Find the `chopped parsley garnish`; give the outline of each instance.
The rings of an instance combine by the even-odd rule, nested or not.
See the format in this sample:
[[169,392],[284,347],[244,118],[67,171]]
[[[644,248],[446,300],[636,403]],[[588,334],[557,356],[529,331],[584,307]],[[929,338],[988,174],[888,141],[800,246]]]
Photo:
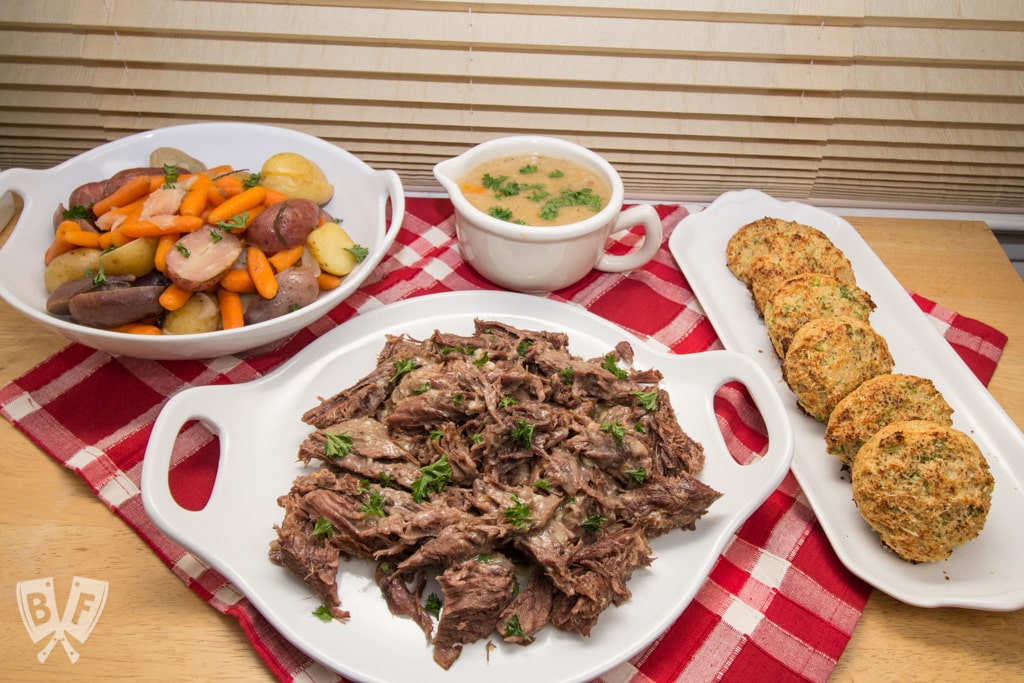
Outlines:
[[101,262],[97,271],[92,277],[92,284],[95,286],[99,286],[105,284],[107,280],[106,278],[104,268]]
[[603,357],[601,365],[602,368],[607,370],[620,379],[628,378],[628,373],[617,366],[614,354],[610,353]]
[[545,491],[550,491],[551,486],[550,482],[543,478],[541,478],[534,482],[534,486]]
[[529,507],[514,493],[511,498],[512,505],[503,509],[503,515],[506,521],[507,521],[517,528],[521,529],[526,527],[532,519],[532,513]]
[[244,188],[248,189],[254,187],[259,184],[262,178],[260,173],[250,173],[247,177],[242,180],[242,184]]
[[585,206],[595,213],[600,210],[601,202],[600,196],[593,193],[592,187],[578,190],[562,190],[558,197],[549,200],[541,207],[539,215],[546,220],[555,220],[561,208],[577,206]]
[[506,407],[518,404],[517,401],[514,397],[509,396],[505,396],[500,399],[499,404],[500,407]]
[[529,164],[519,169],[519,173],[523,175],[528,175],[537,172],[538,168],[535,164]]
[[517,353],[521,356],[525,356],[528,349],[535,343],[531,340],[524,340],[519,342],[517,346]]
[[440,617],[440,613],[442,606],[442,601],[436,593],[431,592],[426,599],[424,606],[424,609],[436,619]]
[[74,205],[62,212],[62,218],[66,220],[83,219],[91,219],[92,217],[91,211],[86,207],[82,205]]
[[532,444],[534,426],[523,419],[519,419],[516,423],[512,430],[511,435],[511,439],[525,448],[530,448]]
[[352,254],[357,263],[361,263],[366,258],[370,251],[365,247],[358,244],[345,248],[345,250]]
[[472,361],[476,367],[481,368],[489,362],[490,360],[488,352],[485,349],[479,357]]
[[246,228],[246,224],[248,220],[248,212],[243,211],[242,213],[234,215],[229,220],[217,222],[216,227],[222,230],[231,231],[238,230],[242,230]]
[[445,432],[441,429],[430,430],[429,439],[433,442],[437,442],[439,443]]
[[548,174],[548,177],[554,179],[564,177],[564,173],[560,170],[557,169]]
[[617,445],[622,446],[624,437],[626,430],[624,426],[623,427],[617,418],[612,422],[603,422],[599,425],[601,432],[610,433],[616,441]]
[[640,467],[626,470],[623,472],[638,484],[643,484],[647,477],[647,473],[644,468]]
[[647,411],[654,411],[657,407],[658,390],[654,390],[648,392],[636,391],[632,394],[637,398],[638,403]]
[[347,432],[338,433],[332,432],[323,432],[326,439],[324,451],[325,455],[333,458],[346,456],[352,450],[353,444],[353,437]]
[[179,242],[174,244],[175,248],[183,257],[188,258],[190,257],[190,253],[188,249],[183,245]]
[[169,188],[175,184],[179,178],[179,169],[175,166],[164,164],[163,167],[165,182],[163,188]]
[[491,216],[498,219],[510,222],[512,221],[513,217],[512,211],[506,207],[501,207],[495,206],[489,208],[488,213]]
[[382,470],[379,474],[380,485],[383,487],[387,487],[389,488],[393,486],[393,479],[387,472]]
[[408,373],[417,368],[416,362],[411,359],[405,358],[394,361],[393,365],[395,372],[393,376],[391,377],[390,382],[394,382],[403,375]]
[[520,637],[529,640],[533,639],[524,631],[519,619],[518,615],[514,614],[504,623],[504,637]]
[[447,455],[442,455],[438,460],[431,464],[420,468],[421,476],[414,481],[411,486],[414,502],[421,502],[427,498],[430,493],[440,493],[452,480],[452,472],[449,460]]
[[413,395],[420,395],[430,390],[431,388],[431,384],[429,380],[426,380],[420,385],[412,390]]
[[562,384],[569,385],[573,383],[575,375],[575,370],[571,367],[567,367],[558,372],[562,379]]
[[332,536],[334,531],[332,521],[322,517],[315,522],[311,536],[315,538],[317,537],[328,538]]
[[365,514],[379,517],[383,517],[387,516],[384,510],[385,499],[379,490],[374,490],[369,493],[369,500],[359,508],[359,511]]
[[593,533],[599,532],[603,524],[608,519],[604,516],[599,514],[592,514],[587,519],[582,522],[582,527],[587,531]]
[[329,607],[325,604],[321,604],[311,613],[323,622],[330,622],[334,618]]

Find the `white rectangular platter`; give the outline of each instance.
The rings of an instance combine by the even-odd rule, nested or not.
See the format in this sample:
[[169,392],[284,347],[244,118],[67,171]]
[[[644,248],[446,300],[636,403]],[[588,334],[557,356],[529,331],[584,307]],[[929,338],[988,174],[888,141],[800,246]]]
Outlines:
[[[724,193],[705,210],[686,217],[670,236],[669,247],[725,347],[746,354],[775,379],[776,389],[785,402],[793,424],[795,443],[793,471],[839,558],[855,574],[892,597],[917,606],[953,606],[992,610],[1013,610],[1024,607],[1024,552],[1020,543],[1020,524],[1024,517],[1024,492],[1020,489],[1024,467],[1024,435],[937,330],[854,228],[840,217],[806,204],[779,201],[757,190]],[[725,262],[726,243],[739,227],[766,216],[799,222],[821,230],[849,257],[859,286],[871,295],[877,306],[870,323],[887,341],[895,361],[894,371],[930,378],[954,409],[954,426],[974,438],[990,464],[995,480],[992,508],[981,536],[954,551],[952,558],[937,563],[909,564],[883,548],[875,534],[859,514],[852,499],[848,472],[841,471],[840,461],[825,451],[824,427],[801,411],[781,375],[781,366],[745,285],[732,275]]]
[[[419,297],[369,311],[333,329],[272,374],[247,384],[199,387],[183,391],[169,400],[155,422],[142,468],[142,495],[146,511],[163,532],[225,575],[288,640],[324,665],[354,680],[393,683],[483,680],[499,683],[588,681],[626,659],[666,629],[690,602],[735,530],[774,490],[789,471],[792,455],[792,432],[786,412],[767,375],[743,354],[725,350],[683,356],[662,352],[581,307],[531,296],[501,292],[460,292]],[[566,332],[571,354],[592,359],[609,353],[619,341],[629,340],[635,350],[634,368],[659,368],[683,430],[705,447],[706,463],[700,478],[723,494],[693,531],[674,531],[650,542],[656,559],[651,567],[635,572],[629,584],[634,596],[622,606],[605,610],[589,638],[547,627],[529,647],[505,644],[495,636],[493,651],[482,642],[467,646],[449,672],[436,665],[422,631],[410,620],[391,616],[372,577],[372,564],[361,560],[343,561],[339,582],[342,607],[352,613],[348,623],[323,623],[311,614],[321,603],[304,584],[268,559],[268,548],[284,512],[275,502],[305,470],[296,460],[298,445],[314,429],[301,421],[301,415],[320,401],[354,384],[374,367],[387,334],[427,338],[435,331],[472,334],[474,319],[494,320],[528,329]],[[169,491],[168,470],[180,428],[191,419],[201,420],[219,436],[220,448],[217,477],[208,503],[200,512],[179,508]],[[722,383],[735,380],[745,383],[765,417],[772,443],[764,458],[742,467],[729,456],[714,413],[713,396]]]

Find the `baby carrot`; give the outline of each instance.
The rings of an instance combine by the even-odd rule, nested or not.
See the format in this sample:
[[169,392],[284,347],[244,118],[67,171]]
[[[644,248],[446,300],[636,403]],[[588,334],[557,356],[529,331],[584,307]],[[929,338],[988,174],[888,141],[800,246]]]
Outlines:
[[180,287],[176,284],[172,282],[159,297],[159,302],[167,311],[173,311],[182,307],[189,299],[193,293]]
[[172,234],[165,234],[160,236],[157,243],[157,248],[154,257],[154,265],[159,272],[166,273],[166,262],[167,254],[172,250],[180,235],[176,233]]
[[207,217],[207,222],[213,225],[229,220],[236,215],[252,209],[261,204],[266,194],[266,189],[260,186],[254,186],[225,200],[222,204],[211,210]]
[[150,176],[138,176],[126,182],[114,192],[93,204],[92,208],[94,215],[99,216],[116,207],[120,207],[135,201],[149,193],[150,183]]
[[331,290],[337,288],[341,282],[341,277],[324,272],[322,272],[316,277],[319,289],[325,291]]
[[263,204],[268,206],[287,200],[288,196],[278,191],[268,189]]
[[209,177],[203,174],[198,174],[192,182],[192,184],[183,199],[179,208],[179,214],[186,216],[200,216],[206,208],[208,201],[208,190],[212,186],[212,182]]
[[225,175],[216,179],[214,183],[222,192],[225,197],[229,198],[242,193],[245,189],[241,179],[234,175]]
[[60,223],[56,232],[58,238],[77,247],[100,248],[100,234],[98,233],[83,230],[79,224],[73,221],[65,220]]
[[212,180],[214,180],[221,176],[230,174],[235,172],[235,169],[230,165],[225,164],[206,169],[203,174],[208,176]]
[[276,272],[280,272],[293,265],[301,258],[305,247],[301,244],[292,248],[277,252],[267,258]]
[[254,283],[257,293],[264,298],[271,299],[277,294],[278,285],[274,273],[265,253],[259,248],[254,246],[248,246],[246,255],[248,272]]
[[242,302],[240,295],[222,287],[218,289],[218,299],[222,322],[222,328],[226,330],[244,326],[244,320]]
[[153,217],[149,220],[126,221],[117,228],[126,236],[132,237],[159,236],[174,233],[192,232],[202,227],[205,223],[202,218],[195,216],[164,215]]
[[136,323],[130,323],[112,328],[108,328],[112,331],[132,334],[153,335],[162,335],[163,333],[160,327],[155,325],[135,322]]
[[225,201],[225,196],[216,184],[211,183],[207,191],[207,201],[209,206],[217,207]]
[[76,246],[64,240],[58,236],[55,236],[49,247],[47,249],[44,256],[44,265],[48,265],[53,259],[62,254],[77,248]]
[[257,292],[251,277],[246,269],[236,268],[228,271],[219,283],[221,288],[230,290],[236,293],[242,293],[251,294]]

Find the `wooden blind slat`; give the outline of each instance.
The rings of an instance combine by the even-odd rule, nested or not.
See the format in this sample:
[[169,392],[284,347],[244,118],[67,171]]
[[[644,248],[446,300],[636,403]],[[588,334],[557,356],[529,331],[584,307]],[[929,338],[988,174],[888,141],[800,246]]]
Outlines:
[[376,167],[396,169],[410,190],[437,190],[430,168],[438,161],[498,135],[538,132],[570,138],[597,150],[620,170],[632,197],[710,199],[726,190],[752,186],[781,197],[826,203],[874,201],[893,206],[930,204],[978,207],[982,211],[1024,211],[1024,4],[1016,0],[734,0],[554,0],[538,3],[509,0],[398,0],[383,7],[357,0],[276,0],[200,2],[193,0],[36,0],[6,4],[0,22],[0,166],[48,167],[103,142],[155,127],[211,120],[257,121],[302,130],[343,147]]

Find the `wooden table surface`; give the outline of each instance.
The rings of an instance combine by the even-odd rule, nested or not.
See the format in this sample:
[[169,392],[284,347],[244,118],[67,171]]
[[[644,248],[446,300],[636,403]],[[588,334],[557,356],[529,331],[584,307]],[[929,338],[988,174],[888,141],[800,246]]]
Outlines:
[[[196,680],[267,681],[275,679],[254,651],[237,623],[207,605],[168,570],[146,544],[104,505],[77,475],[62,468],[4,420],[0,420],[0,493],[3,515],[0,525],[0,611],[0,634],[6,650],[0,661],[0,679],[25,681],[76,680],[192,681]],[[985,223],[875,218],[849,219],[904,286],[947,307],[990,324],[1009,335],[1009,341],[989,390],[1019,426],[1024,427],[1024,285]],[[834,671],[832,681],[993,681],[1024,680],[1024,612],[986,612],[949,608],[929,609],[906,606],[876,591],[872,595],[852,639]],[[20,618],[15,596],[17,582],[52,576],[58,604],[64,606],[74,575],[109,581],[108,600],[96,629],[78,649],[81,657],[74,665],[59,647],[43,665],[35,658],[43,643],[33,644]],[[0,303],[0,385],[8,383],[65,345],[65,341]]]

